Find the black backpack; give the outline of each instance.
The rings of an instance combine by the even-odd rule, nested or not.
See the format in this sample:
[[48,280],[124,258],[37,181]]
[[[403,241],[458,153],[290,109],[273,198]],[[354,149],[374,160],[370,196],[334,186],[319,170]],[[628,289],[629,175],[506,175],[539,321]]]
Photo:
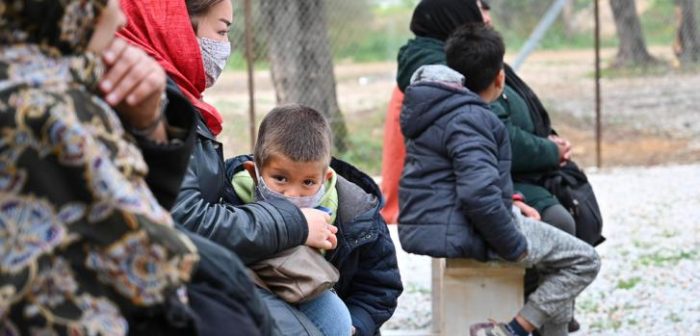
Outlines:
[[541,177],[539,184],[549,190],[570,213],[573,217],[576,223],[576,237],[595,247],[605,241],[605,237],[602,236],[602,228],[603,224],[602,217],[594,192],[584,172],[572,161],[568,161],[566,165],[555,171],[548,173]]

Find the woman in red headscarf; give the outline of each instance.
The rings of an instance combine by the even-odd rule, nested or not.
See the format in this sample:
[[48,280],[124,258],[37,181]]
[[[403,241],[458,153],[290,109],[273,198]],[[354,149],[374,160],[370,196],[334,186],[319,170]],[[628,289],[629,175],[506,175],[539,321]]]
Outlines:
[[[207,82],[202,59],[203,59],[197,39],[194,34],[184,1],[122,1],[122,6],[129,20],[129,24],[117,34],[145,51],[157,60],[165,70],[168,75],[199,111],[211,133],[215,136],[221,132],[223,119],[220,113],[214,107],[202,101],[202,95]],[[224,26],[224,32],[228,33],[228,26]],[[230,3],[218,0],[219,3]],[[228,42],[226,35],[223,40]]]
[[[168,75],[199,110],[196,145],[172,212],[173,218],[187,229],[218,243],[239,256],[246,263],[268,258],[277,252],[305,244],[320,249],[333,249],[337,242],[327,225],[329,218],[326,213],[313,209],[300,210],[288,202],[276,201],[253,203],[238,207],[230,205],[243,203],[234,199],[235,193],[226,172],[222,146],[216,139],[222,127],[222,117],[215,108],[202,100],[202,92],[214,83],[224,67],[230,52],[228,33],[233,17],[231,2],[223,0],[120,0],[129,22],[118,34],[144,50],[159,62]],[[304,326],[314,327],[303,315],[294,317],[304,321]]]
[[228,29],[234,18],[230,1],[212,0],[121,0],[122,6],[130,23],[118,33],[132,43],[144,49],[161,64],[168,74],[199,110],[200,118],[197,130],[198,139],[175,205],[172,211],[174,218],[188,229],[216,242],[239,255],[246,262],[268,257],[279,251],[305,244],[317,248],[330,249],[335,247],[335,237],[327,227],[327,215],[319,210],[307,209],[300,211],[291,204],[284,202],[280,204],[253,203],[235,208],[228,203],[241,204],[230,199],[236,195],[226,174],[222,145],[215,139],[222,127],[222,117],[215,108],[202,100],[202,92],[214,83],[221,72],[230,53],[228,38]]

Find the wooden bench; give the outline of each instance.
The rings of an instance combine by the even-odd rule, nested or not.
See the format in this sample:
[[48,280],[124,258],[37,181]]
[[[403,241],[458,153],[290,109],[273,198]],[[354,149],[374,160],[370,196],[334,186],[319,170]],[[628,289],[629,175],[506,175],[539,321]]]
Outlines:
[[430,330],[393,330],[382,331],[383,336],[430,336],[467,335],[470,326],[475,323],[486,322],[490,319],[494,319],[498,321],[510,321],[523,305],[524,299],[523,284],[524,268],[508,264],[493,262],[483,263],[468,259],[432,259],[432,326]]
[[464,334],[473,323],[486,322],[490,319],[494,319],[498,321],[510,321],[524,304],[524,298],[523,279],[525,270],[521,267],[509,264],[494,262],[483,263],[468,259],[432,259],[432,306],[433,310],[432,331],[434,335],[453,335]]

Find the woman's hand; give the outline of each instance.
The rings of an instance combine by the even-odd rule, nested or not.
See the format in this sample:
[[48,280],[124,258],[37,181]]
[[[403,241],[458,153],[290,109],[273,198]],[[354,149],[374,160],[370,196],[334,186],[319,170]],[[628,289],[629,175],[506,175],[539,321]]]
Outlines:
[[152,140],[158,142],[167,142],[167,135],[164,122],[161,117],[161,99],[164,94],[166,85],[166,74],[162,67],[142,50],[131,45],[121,38],[115,38],[102,55],[103,60],[107,67],[107,70],[100,82],[99,87],[102,92],[107,103],[114,107],[128,125],[136,130],[145,129],[157,124],[148,136]]

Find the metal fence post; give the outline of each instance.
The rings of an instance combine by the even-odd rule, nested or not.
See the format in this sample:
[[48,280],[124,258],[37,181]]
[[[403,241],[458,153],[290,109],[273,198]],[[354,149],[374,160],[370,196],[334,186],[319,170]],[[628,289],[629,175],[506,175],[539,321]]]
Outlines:
[[255,101],[255,92],[254,69],[255,64],[253,23],[251,0],[245,0],[244,3],[245,38],[245,54],[247,69],[249,101],[249,114],[250,146],[250,153],[254,150],[256,139],[256,124]]
[[547,11],[542,19],[535,28],[517,56],[515,60],[511,65],[515,71],[519,70],[520,66],[524,63],[528,56],[533,52],[537,45],[555,21],[558,16],[561,12],[568,0],[556,0]]
[[594,11],[595,27],[594,31],[595,37],[595,102],[596,124],[595,133],[596,131],[596,166],[601,169],[602,166],[602,134],[601,111],[601,85],[600,81],[601,77],[600,56],[600,7],[599,0],[594,0]]

